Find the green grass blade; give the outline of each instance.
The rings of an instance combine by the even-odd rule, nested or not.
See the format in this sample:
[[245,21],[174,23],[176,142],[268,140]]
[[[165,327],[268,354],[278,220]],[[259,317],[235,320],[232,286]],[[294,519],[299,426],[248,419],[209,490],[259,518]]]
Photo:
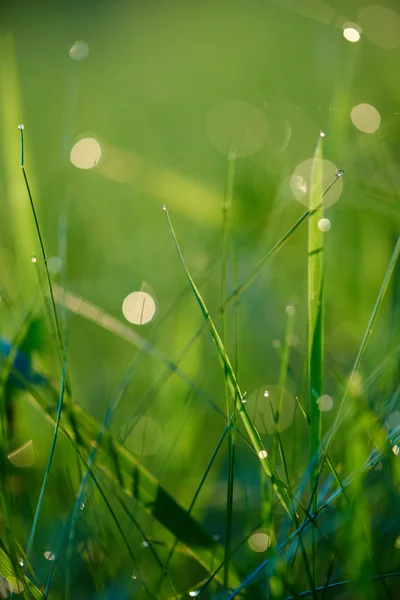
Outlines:
[[240,389],[228,357],[223,344],[208,310],[188,270],[178,243],[169,215],[165,206],[164,209],[172,237],[180,259],[190,283],[194,294],[204,317],[208,325],[212,336],[216,344],[219,358],[229,385],[230,392],[235,401],[236,409],[240,416],[254,449],[257,454],[266,473],[270,479],[280,501],[289,516],[291,516],[290,500],[289,500],[286,486],[277,474],[272,468],[271,462],[262,442],[259,434],[250,419],[242,401],[243,395]]
[[[317,402],[322,395],[323,340],[323,258],[324,234],[318,227],[319,220],[323,217],[322,195],[323,191],[322,185],[323,171],[322,138],[320,138],[314,155],[311,175],[309,205],[310,215],[308,221],[308,355],[309,389],[310,439],[310,458],[314,465],[311,474],[311,489],[315,489],[312,508],[315,513],[318,500],[316,481],[318,473],[318,454],[321,440],[322,414]],[[316,549],[315,528],[313,528],[312,544],[313,552],[313,579],[315,576],[315,553]]]
[[317,403],[318,398],[322,395],[322,368],[323,328],[323,232],[319,229],[318,224],[323,215],[323,209],[321,205],[322,191],[322,144],[319,140],[314,157],[311,178],[310,209],[311,213],[308,222],[308,349],[309,371],[309,405],[311,437],[310,446],[311,457],[314,457],[318,450],[321,438],[321,412]]
[[[229,578],[229,560],[231,549],[231,538],[233,505],[234,475],[236,426],[235,415],[235,403],[230,393],[227,375],[225,375],[225,396],[226,412],[228,427],[228,474],[226,508],[225,551],[224,578],[224,586],[227,587]],[[224,307],[224,302],[227,296],[227,272],[229,241],[229,234],[230,230],[229,225],[231,213],[234,180],[235,166],[236,160],[233,152],[229,152],[227,174],[223,207],[222,238],[221,281],[221,306],[223,307],[221,311],[221,336],[223,345],[227,347],[227,338],[226,311]]]
[[40,492],[29,537],[28,539],[26,551],[26,557],[29,558],[32,548],[36,530],[47,482],[51,468],[56,445],[62,412],[66,380],[66,364],[64,363],[62,370],[62,377],[61,386],[54,429],[53,436],[49,453],[48,460]]
[[24,577],[20,579],[15,578],[15,570],[11,560],[4,550],[0,549],[0,574],[8,583],[12,588],[12,595],[14,592],[21,593],[22,589],[23,588],[29,597],[36,599],[44,598],[44,595],[39,588],[32,583],[28,577]]

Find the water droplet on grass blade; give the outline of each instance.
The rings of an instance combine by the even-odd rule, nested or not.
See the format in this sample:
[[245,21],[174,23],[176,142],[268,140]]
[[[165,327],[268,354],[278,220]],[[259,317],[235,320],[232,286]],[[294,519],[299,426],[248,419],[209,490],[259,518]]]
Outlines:
[[318,228],[323,232],[328,232],[331,228],[331,224],[330,220],[326,218],[323,218],[318,221]]

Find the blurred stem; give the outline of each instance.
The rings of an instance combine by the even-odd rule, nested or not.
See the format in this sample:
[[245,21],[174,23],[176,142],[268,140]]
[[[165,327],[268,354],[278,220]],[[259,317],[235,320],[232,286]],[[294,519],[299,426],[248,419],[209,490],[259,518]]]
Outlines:
[[[228,430],[228,474],[227,497],[226,532],[225,543],[224,586],[228,588],[229,576],[229,560],[231,552],[231,536],[233,504],[234,472],[236,426],[235,403],[230,392],[228,380],[228,374],[225,367],[225,395]],[[222,211],[222,247],[221,270],[221,306],[224,306],[225,299],[227,298],[227,273],[229,246],[230,220],[231,214],[233,192],[235,169],[235,156],[234,152],[230,151],[227,158],[227,173],[223,206]],[[221,335],[223,346],[227,348],[226,308],[221,309]]]
[[[315,489],[313,500],[312,511],[316,511],[318,499],[317,484],[319,460],[318,454],[321,440],[322,415],[317,402],[322,393],[323,337],[323,261],[324,233],[318,228],[319,221],[323,216],[322,198],[323,194],[322,181],[323,175],[322,168],[322,139],[320,138],[315,151],[311,176],[311,189],[309,201],[309,208],[311,212],[308,221],[308,346],[309,380],[310,426],[310,459],[312,463],[311,478],[311,489]],[[315,580],[315,553],[316,547],[315,528],[312,530],[312,542],[313,566],[312,575]]]

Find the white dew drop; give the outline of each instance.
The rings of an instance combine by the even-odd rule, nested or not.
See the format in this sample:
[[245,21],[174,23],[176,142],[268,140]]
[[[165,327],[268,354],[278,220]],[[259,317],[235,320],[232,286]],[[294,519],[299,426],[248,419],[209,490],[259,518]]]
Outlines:
[[398,456],[400,452],[400,447],[398,445],[394,445],[392,448],[392,450],[396,457],[397,456]]
[[50,551],[45,551],[44,554],[45,559],[49,561],[54,561],[55,559],[55,553]]
[[268,452],[264,449],[260,451],[258,453],[258,458],[259,456],[260,460],[262,460],[266,459],[268,455]]
[[328,232],[331,228],[331,224],[330,220],[326,218],[323,218],[318,221],[318,227],[323,233]]
[[351,24],[346,24],[346,25],[343,30],[343,35],[346,40],[352,43],[355,43],[359,41],[361,36],[360,33],[359,29],[355,25]]

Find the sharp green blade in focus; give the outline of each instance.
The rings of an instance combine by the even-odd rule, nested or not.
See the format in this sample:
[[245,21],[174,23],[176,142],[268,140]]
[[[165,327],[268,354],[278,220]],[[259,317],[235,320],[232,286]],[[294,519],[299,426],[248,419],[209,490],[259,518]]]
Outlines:
[[308,235],[308,349],[309,371],[309,391],[311,438],[310,451],[312,460],[319,447],[321,436],[321,412],[316,401],[322,394],[322,357],[323,323],[323,259],[324,233],[318,228],[318,222],[323,216],[322,196],[323,192],[322,184],[323,174],[322,139],[320,139],[315,152],[310,184],[311,188],[309,204]]

